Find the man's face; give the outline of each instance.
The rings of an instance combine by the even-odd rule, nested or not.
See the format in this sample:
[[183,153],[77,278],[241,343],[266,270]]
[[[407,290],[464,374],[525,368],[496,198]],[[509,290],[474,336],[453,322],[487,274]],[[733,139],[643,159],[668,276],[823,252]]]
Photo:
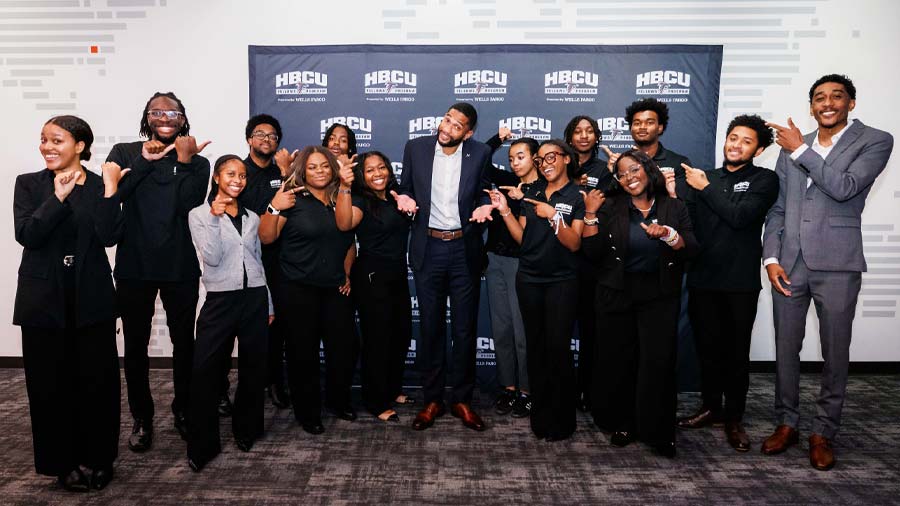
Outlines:
[[634,142],[639,146],[646,146],[655,144],[658,140],[659,136],[663,133],[664,128],[659,122],[658,114],[654,111],[646,110],[638,112],[634,115],[630,124],[630,129]]
[[725,162],[725,166],[740,167],[752,161],[754,157],[759,156],[764,149],[759,147],[758,136],[755,130],[744,126],[735,126],[727,135],[723,149]]
[[327,140],[327,144],[326,148],[336,157],[347,156],[349,153],[349,133],[344,127],[335,127],[332,131]]
[[438,129],[438,142],[443,147],[455,147],[472,136],[473,132],[470,128],[468,119],[462,112],[450,108],[443,118]]
[[264,123],[256,126],[247,140],[248,145],[251,151],[257,156],[261,158],[269,158],[275,153],[278,147],[279,143],[275,129],[272,125]]
[[842,128],[847,124],[849,112],[855,108],[855,100],[851,99],[843,84],[832,82],[826,82],[815,88],[810,106],[810,113],[816,120],[820,128]]
[[[153,99],[150,103],[148,109],[148,121],[153,138],[162,142],[167,143],[173,142],[183,127],[186,120],[175,101],[167,97],[161,96]],[[169,115],[176,116],[169,119]]]

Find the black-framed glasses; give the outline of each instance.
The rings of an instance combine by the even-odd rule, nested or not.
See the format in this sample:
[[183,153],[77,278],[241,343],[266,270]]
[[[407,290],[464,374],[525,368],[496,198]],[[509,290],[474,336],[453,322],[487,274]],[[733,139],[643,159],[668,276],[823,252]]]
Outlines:
[[545,162],[551,164],[555,163],[558,156],[563,156],[566,154],[562,152],[549,152],[543,157],[537,156],[533,157],[534,165],[539,168],[543,166]]
[[169,120],[175,120],[185,115],[182,112],[173,110],[149,110],[147,115],[151,118],[156,119],[160,119],[165,117]]
[[273,133],[268,134],[262,131],[255,131],[251,133],[251,137],[257,140],[269,140],[273,142],[279,142],[279,137],[277,134]]
[[627,171],[623,174],[617,173],[613,174],[614,179],[619,182],[636,177],[642,169],[642,165],[636,164],[627,169]]

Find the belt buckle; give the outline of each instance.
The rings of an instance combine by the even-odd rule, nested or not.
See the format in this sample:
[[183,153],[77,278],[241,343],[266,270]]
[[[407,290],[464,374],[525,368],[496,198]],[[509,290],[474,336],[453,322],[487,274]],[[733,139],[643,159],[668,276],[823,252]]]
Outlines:
[[74,263],[74,255],[67,255],[63,257],[63,265],[67,267],[71,267]]
[[443,230],[445,231],[441,231],[441,240],[447,242],[445,241],[449,241],[453,240],[454,231],[449,231]]

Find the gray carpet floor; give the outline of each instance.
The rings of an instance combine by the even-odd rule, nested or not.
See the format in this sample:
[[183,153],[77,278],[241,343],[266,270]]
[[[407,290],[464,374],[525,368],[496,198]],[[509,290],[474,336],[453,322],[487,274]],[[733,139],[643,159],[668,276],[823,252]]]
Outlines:
[[[609,446],[608,435],[593,428],[587,415],[579,413],[578,430],[572,439],[554,444],[534,440],[526,420],[494,415],[490,408],[491,396],[483,393],[475,402],[490,427],[483,433],[471,432],[448,414],[427,431],[415,432],[408,426],[421,404],[398,408],[402,424],[384,424],[367,415],[352,423],[325,416],[326,434],[317,437],[306,434],[293,421],[292,412],[267,406],[267,433],[248,454],[240,452],[233,444],[227,419],[222,426],[224,451],[200,474],[192,473],[186,463],[184,442],[176,435],[168,409],[172,394],[171,371],[153,370],[151,378],[157,404],[156,437],[152,451],[141,455],[130,452],[125,443],[131,427],[123,392],[122,438],[115,479],[105,491],[74,495],[57,489],[53,479],[34,474],[29,417],[23,372],[19,369],[0,369],[0,504],[33,505],[82,504],[155,505],[243,504],[258,505],[316,504],[780,504],[900,504],[900,376],[851,376],[842,432],[836,444],[837,467],[825,473],[809,467],[806,441],[818,386],[817,375],[803,376],[801,444],[781,455],[768,457],[759,454],[759,443],[770,433],[774,375],[753,374],[745,423],[754,445],[751,452],[739,455],[728,447],[720,428],[679,432],[678,457],[672,461],[655,455],[638,443],[622,449]],[[699,401],[695,394],[681,397],[679,411],[683,414],[693,410]]]

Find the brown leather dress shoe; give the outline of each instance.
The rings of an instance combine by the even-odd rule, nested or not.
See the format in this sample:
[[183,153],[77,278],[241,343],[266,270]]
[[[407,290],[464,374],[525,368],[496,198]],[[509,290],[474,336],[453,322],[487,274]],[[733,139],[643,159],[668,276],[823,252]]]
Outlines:
[[424,430],[432,426],[435,419],[445,414],[445,409],[443,404],[435,401],[428,403],[422,411],[417,414],[412,424],[412,428],[415,430]]
[[772,455],[784,452],[790,445],[796,445],[799,441],[799,432],[795,429],[786,425],[779,425],[772,434],[763,442],[761,449],[762,454]]
[[750,450],[750,442],[744,428],[740,422],[726,422],[725,425],[724,430],[728,442],[732,448],[739,452],[746,452]]
[[835,465],[835,461],[831,441],[823,436],[816,434],[812,434],[809,439],[809,456],[811,465],[816,469],[824,471],[830,469]]
[[464,426],[473,430],[480,431],[485,430],[485,425],[479,415],[473,411],[469,405],[464,403],[458,403],[451,406],[451,413],[453,416],[461,419]]
[[678,419],[677,424],[678,427],[684,429],[691,429],[702,428],[711,425],[718,425],[722,423],[720,415],[705,408],[690,416]]

